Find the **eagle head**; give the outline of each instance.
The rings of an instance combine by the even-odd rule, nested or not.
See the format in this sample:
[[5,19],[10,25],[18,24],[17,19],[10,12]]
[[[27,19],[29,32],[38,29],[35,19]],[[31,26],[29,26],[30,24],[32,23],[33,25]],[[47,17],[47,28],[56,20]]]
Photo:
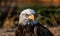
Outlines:
[[34,10],[32,9],[27,9],[23,10],[20,14],[19,19],[19,24],[26,25],[28,21],[29,22],[32,21],[32,23],[35,19],[35,14],[36,14]]

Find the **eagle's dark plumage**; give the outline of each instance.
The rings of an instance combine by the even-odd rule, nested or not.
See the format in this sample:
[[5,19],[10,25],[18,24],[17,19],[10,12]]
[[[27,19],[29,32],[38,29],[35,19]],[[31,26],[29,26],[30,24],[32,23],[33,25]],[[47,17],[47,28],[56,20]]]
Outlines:
[[17,25],[19,26],[17,27],[15,32],[16,36],[53,36],[53,34],[49,31],[51,30],[49,30],[45,27],[39,23],[38,23],[34,25],[23,25],[25,26],[21,25]]
[[[20,22],[18,25],[17,28],[16,27],[15,34],[16,36],[53,36],[53,34],[50,32],[51,31],[42,25],[39,22],[36,22],[36,20],[31,22],[29,21],[29,19],[25,19],[28,18],[28,16],[26,18],[24,18],[25,20],[23,23],[22,22],[20,22],[22,20],[21,18],[23,18],[23,17],[20,18],[21,20],[19,21]],[[32,12],[31,11],[32,9],[26,9],[24,14],[24,12],[20,15],[21,16],[22,14],[26,16],[25,14],[26,14],[26,12],[29,12],[30,13],[31,12],[31,14],[30,15],[32,15]],[[25,22],[28,22],[28,23],[25,23]],[[28,11],[26,11],[26,10],[28,10]],[[34,13],[34,14],[36,14]],[[26,21],[26,20],[28,20]],[[34,12],[34,11],[33,11]],[[29,14],[28,14],[29,15]],[[25,24],[24,23],[25,23]],[[23,24],[23,25],[22,25]]]

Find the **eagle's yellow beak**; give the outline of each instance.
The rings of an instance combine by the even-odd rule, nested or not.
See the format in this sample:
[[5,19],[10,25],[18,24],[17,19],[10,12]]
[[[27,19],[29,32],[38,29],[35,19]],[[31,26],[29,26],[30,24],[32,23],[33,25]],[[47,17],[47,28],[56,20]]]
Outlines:
[[33,21],[34,21],[34,15],[30,15],[28,18]]

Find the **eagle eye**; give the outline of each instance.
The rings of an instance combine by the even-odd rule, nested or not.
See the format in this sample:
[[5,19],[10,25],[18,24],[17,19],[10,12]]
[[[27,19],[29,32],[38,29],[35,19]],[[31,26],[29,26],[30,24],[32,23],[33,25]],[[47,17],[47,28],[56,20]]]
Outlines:
[[26,14],[26,16],[29,16],[29,14]]

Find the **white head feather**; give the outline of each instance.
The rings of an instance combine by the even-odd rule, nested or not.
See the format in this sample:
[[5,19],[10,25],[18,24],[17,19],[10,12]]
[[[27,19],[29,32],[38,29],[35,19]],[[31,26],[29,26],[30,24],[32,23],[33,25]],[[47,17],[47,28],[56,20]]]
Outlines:
[[35,11],[32,9],[26,9],[22,11],[21,14],[35,14]]
[[31,15],[35,15],[35,11],[32,9],[26,9],[22,11],[19,17],[19,24],[26,25],[26,24],[28,20],[28,19],[25,14]]

